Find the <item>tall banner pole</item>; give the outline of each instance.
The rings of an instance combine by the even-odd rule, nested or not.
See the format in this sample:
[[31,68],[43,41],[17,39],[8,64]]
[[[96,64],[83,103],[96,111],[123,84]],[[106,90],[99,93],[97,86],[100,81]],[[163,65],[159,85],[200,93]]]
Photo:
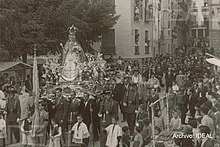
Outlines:
[[36,134],[36,130],[39,124],[39,114],[38,109],[39,93],[39,86],[38,73],[37,64],[36,53],[37,49],[36,48],[36,43],[34,46],[34,54],[33,69],[33,93],[35,105],[35,109],[33,121],[33,129],[32,134],[34,138]]
[[166,106],[167,104],[167,110],[166,108],[167,114],[167,129],[168,133],[170,129],[169,125],[170,127],[169,122],[169,118],[170,120],[169,116],[170,112],[169,111],[169,99],[167,93],[166,96],[166,104],[167,102]]
[[152,121],[152,131],[153,143],[153,147],[155,147],[155,127],[154,114],[154,105],[151,105]]
[[90,109],[91,121],[91,125],[92,131],[91,129],[92,132],[92,136],[91,134],[92,138],[92,147],[94,147],[94,135],[93,122],[93,110],[91,102],[90,104]]

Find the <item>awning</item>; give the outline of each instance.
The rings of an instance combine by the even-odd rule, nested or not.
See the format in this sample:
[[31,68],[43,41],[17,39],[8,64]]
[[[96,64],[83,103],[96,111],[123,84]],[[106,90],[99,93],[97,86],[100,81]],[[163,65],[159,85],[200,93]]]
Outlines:
[[22,62],[0,62],[0,72],[7,71],[14,71],[26,69],[32,69],[32,66],[29,65]]
[[217,66],[220,67],[220,60],[215,58],[210,58],[205,60],[208,62],[209,62],[209,63]]

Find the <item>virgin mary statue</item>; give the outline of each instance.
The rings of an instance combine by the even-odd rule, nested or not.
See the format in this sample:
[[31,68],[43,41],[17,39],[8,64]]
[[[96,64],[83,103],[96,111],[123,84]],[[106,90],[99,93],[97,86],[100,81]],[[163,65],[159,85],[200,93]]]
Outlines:
[[85,58],[85,55],[82,48],[76,41],[75,35],[76,33],[76,29],[73,25],[69,30],[69,38],[63,49],[63,56],[62,61],[63,69],[61,75],[61,76],[65,81],[70,82],[75,81],[79,75],[79,71],[80,73],[78,66],[80,62],[82,62],[84,56]]

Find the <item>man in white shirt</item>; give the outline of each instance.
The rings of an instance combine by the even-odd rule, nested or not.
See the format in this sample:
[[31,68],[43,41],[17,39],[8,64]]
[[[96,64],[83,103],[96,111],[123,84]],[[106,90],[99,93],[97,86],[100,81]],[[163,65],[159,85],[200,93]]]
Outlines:
[[213,119],[208,116],[209,108],[205,106],[202,106],[201,109],[201,114],[203,117],[201,121],[201,124],[205,126],[209,127],[210,130],[212,135],[214,135],[214,127],[215,129],[214,125],[214,121],[212,120]]

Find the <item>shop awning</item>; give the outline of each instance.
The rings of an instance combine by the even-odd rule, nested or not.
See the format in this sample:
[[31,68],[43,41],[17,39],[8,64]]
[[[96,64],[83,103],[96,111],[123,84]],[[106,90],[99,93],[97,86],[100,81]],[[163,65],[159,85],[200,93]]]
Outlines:
[[220,60],[215,58],[210,58],[205,60],[209,63],[217,66],[220,67]]
[[9,71],[15,71],[25,69],[32,69],[32,66],[29,65],[22,62],[0,62],[0,72]]

